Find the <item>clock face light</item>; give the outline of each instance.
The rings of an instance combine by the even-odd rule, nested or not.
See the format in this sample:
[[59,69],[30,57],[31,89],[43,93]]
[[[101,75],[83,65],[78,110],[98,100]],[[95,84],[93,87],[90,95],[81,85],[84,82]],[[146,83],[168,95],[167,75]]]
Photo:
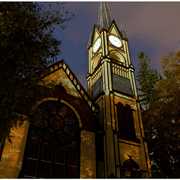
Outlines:
[[122,45],[122,41],[117,37],[113,35],[111,35],[107,38],[109,38],[110,43],[116,47],[120,48]]
[[93,51],[95,54],[100,47],[101,45],[101,38],[99,37],[95,42],[93,46]]

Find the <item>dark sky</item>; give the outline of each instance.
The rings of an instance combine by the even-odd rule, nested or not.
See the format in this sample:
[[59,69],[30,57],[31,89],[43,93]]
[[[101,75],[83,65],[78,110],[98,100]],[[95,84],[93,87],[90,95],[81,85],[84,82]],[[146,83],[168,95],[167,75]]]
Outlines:
[[[176,51],[180,46],[180,2],[173,2],[175,3],[167,2],[111,2],[110,4],[112,17],[114,18],[120,30],[125,30],[127,34],[129,41],[130,52],[132,61],[137,69],[137,53],[140,51],[144,51],[150,58],[152,62],[152,66],[159,69],[160,65],[160,58],[166,55],[172,51]],[[66,9],[75,14],[75,15],[70,22],[66,23],[66,29],[62,32],[57,29],[55,35],[56,33],[57,38],[62,40],[62,54],[60,55],[60,59],[64,59],[66,63],[70,66],[71,70],[75,73],[84,86],[86,87],[86,76],[88,67],[87,46],[88,40],[94,24],[97,22],[99,2],[66,2],[64,5]]]

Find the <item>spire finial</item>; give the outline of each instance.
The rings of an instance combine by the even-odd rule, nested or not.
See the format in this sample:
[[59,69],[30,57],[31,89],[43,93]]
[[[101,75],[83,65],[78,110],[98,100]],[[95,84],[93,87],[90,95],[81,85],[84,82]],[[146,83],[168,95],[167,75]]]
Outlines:
[[101,28],[105,28],[105,29],[109,28],[110,25],[112,20],[110,10],[109,4],[106,2],[102,2],[101,0],[98,12],[98,24],[100,27]]

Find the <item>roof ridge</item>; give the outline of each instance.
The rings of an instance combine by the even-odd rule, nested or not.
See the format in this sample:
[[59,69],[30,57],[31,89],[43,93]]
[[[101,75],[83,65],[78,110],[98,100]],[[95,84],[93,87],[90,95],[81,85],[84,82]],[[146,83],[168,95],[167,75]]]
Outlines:
[[87,103],[93,112],[97,109],[96,108],[95,104],[84,88],[81,84],[79,80],[78,80],[76,76],[72,71],[69,66],[70,65],[68,65],[63,61],[65,60],[61,60],[57,62],[49,66],[48,65],[48,70],[42,74],[41,78],[42,78],[50,74],[55,71],[60,70],[58,69],[63,68],[64,71],[68,77],[75,87],[79,93]]

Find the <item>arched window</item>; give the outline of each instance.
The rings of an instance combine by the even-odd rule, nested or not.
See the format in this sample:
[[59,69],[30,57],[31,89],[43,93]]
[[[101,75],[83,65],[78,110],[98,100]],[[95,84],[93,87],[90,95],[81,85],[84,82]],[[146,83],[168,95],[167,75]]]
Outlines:
[[80,177],[80,136],[79,123],[77,118],[72,110],[66,105],[56,101],[48,101],[41,104],[31,118],[32,120],[30,124],[28,135],[26,143],[26,147],[24,157],[22,168],[20,175],[20,177],[25,178],[76,178]]
[[134,125],[133,112],[130,106],[129,105],[125,105],[125,107],[123,104],[119,103],[117,105],[117,110],[118,126],[118,133],[120,138],[128,139],[132,140],[136,138]]

